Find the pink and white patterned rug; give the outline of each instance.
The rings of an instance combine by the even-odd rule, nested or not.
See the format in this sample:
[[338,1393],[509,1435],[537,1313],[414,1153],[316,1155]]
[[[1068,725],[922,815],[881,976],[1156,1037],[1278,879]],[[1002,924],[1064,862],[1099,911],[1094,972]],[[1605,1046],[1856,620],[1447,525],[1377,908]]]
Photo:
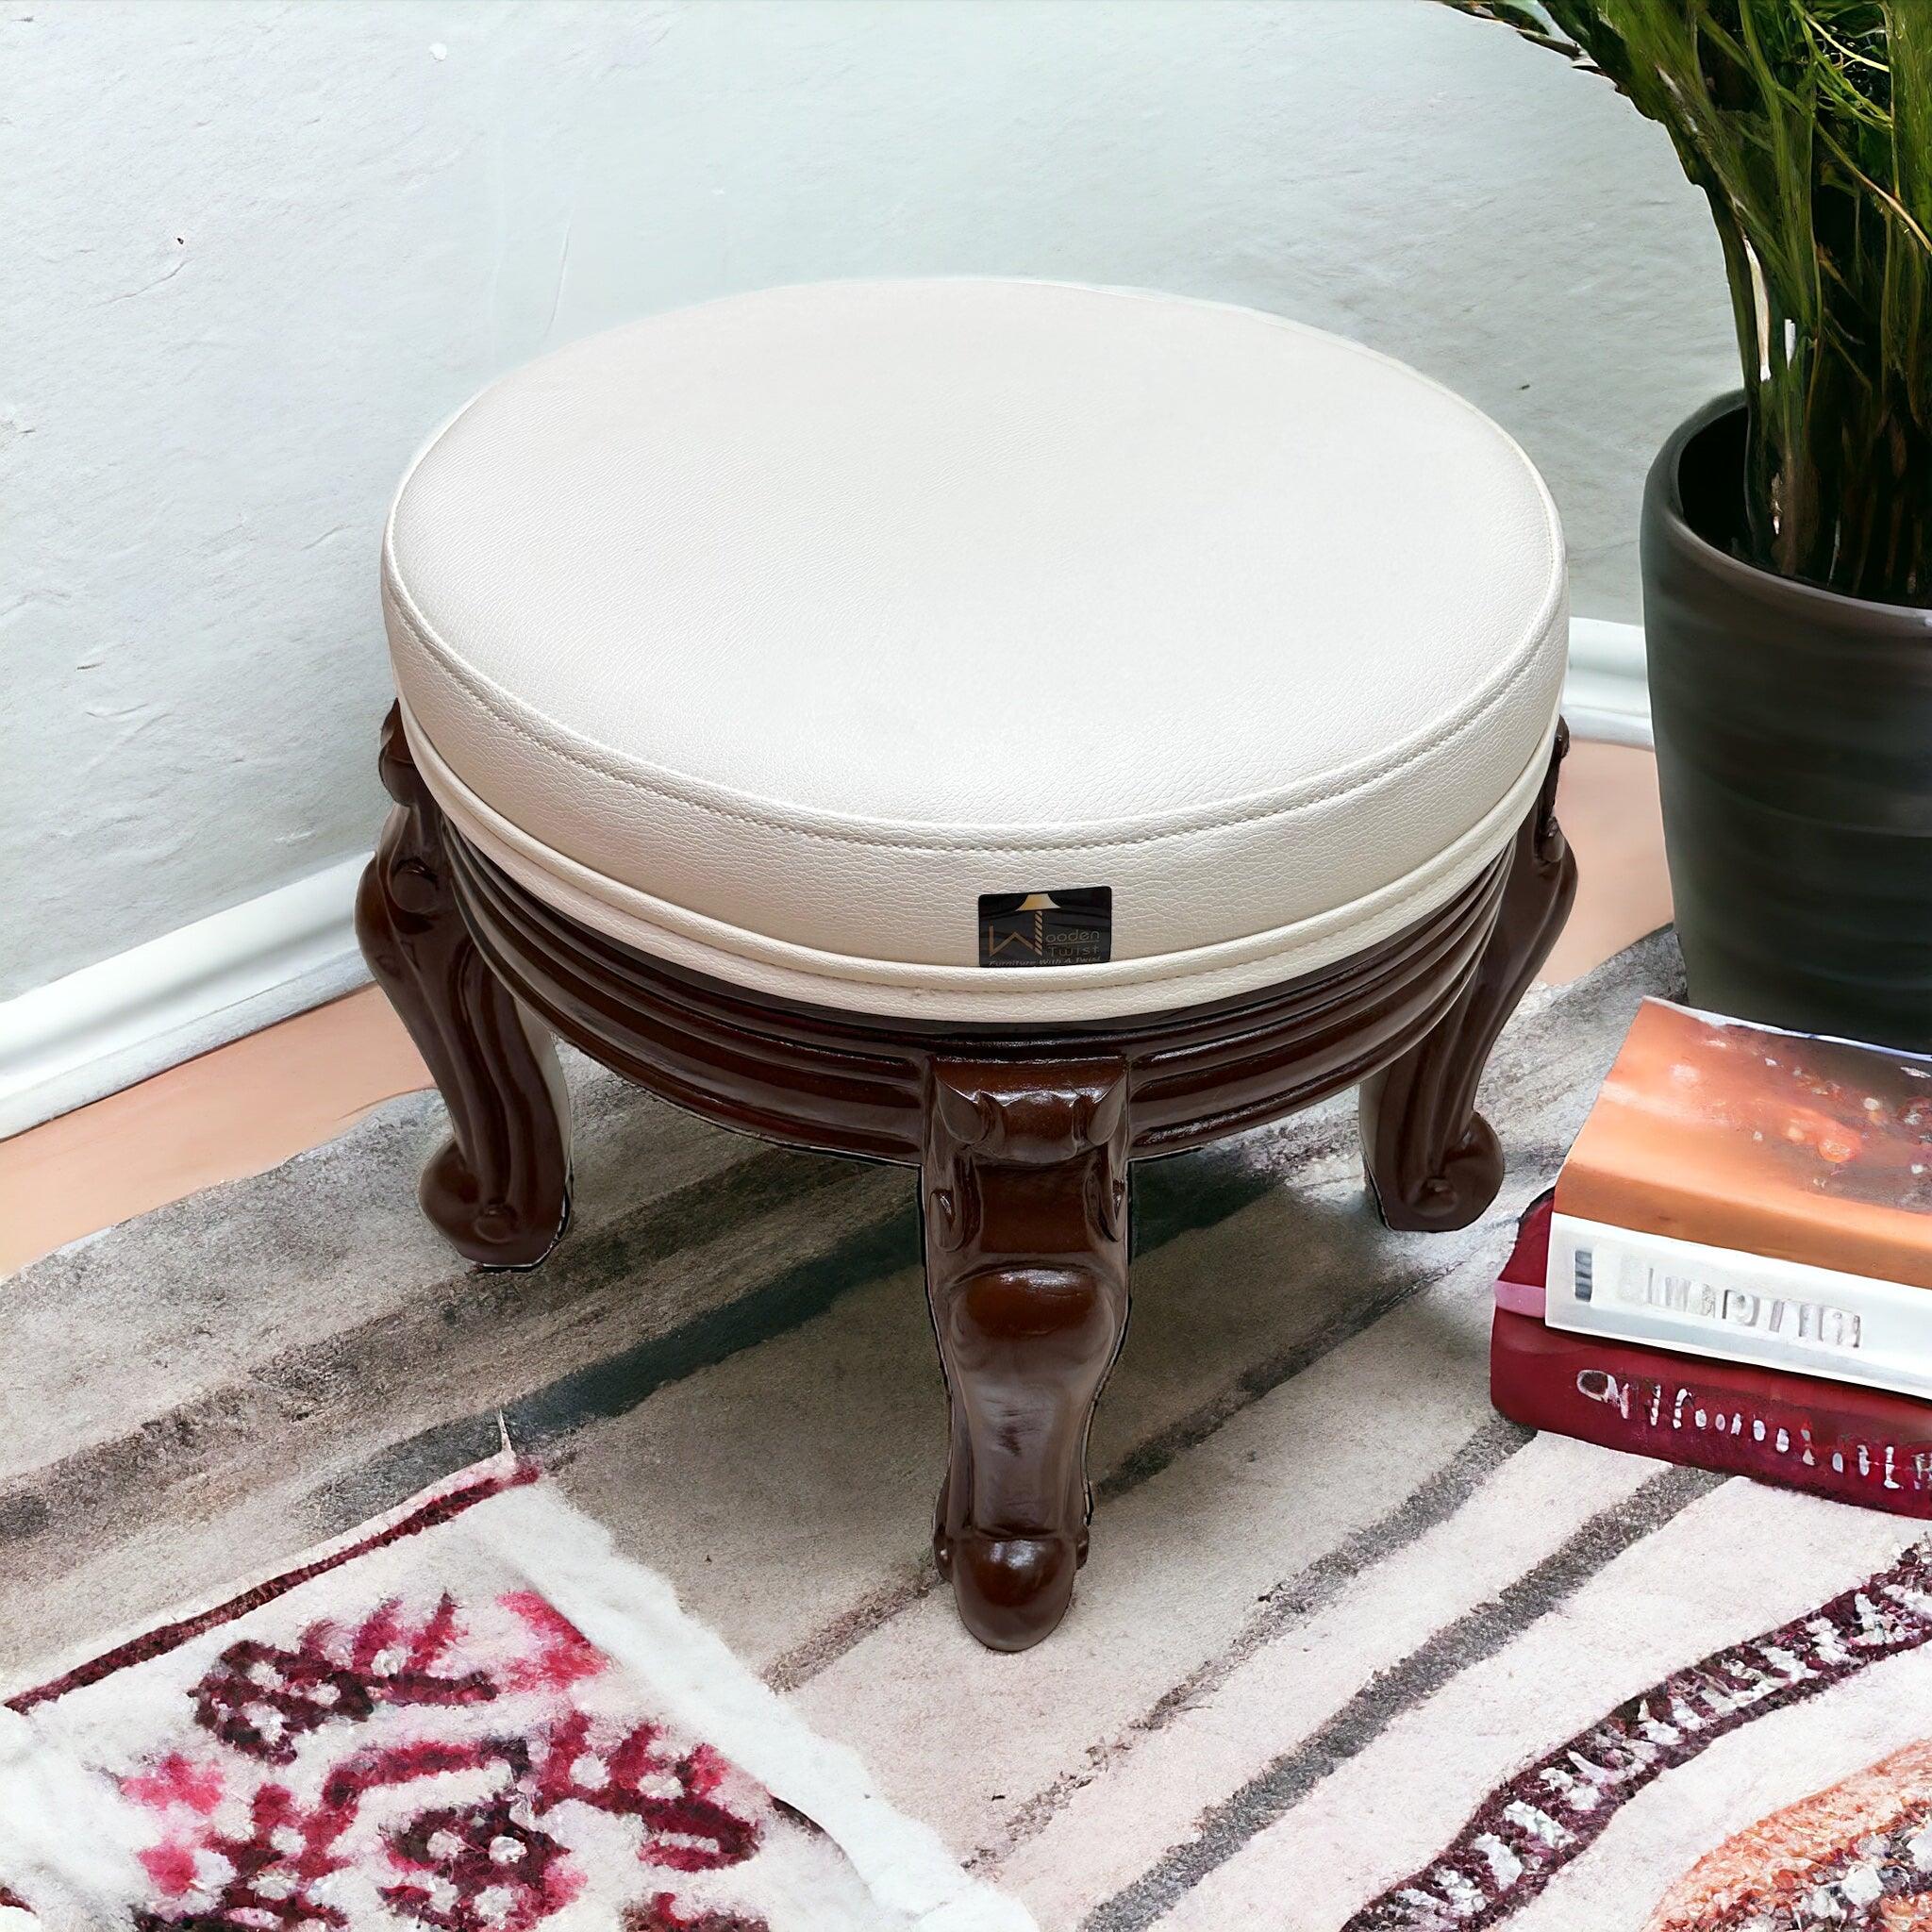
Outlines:
[[605,1534],[508,1453],[461,1474],[230,1602],[172,1619],[9,1697],[0,1714],[0,1919],[29,1932],[1025,1932],[1031,1918],[962,1873],[936,1837],[874,1794],[853,1753],[817,1739],[711,1635],[683,1614],[663,1581],[612,1553]]

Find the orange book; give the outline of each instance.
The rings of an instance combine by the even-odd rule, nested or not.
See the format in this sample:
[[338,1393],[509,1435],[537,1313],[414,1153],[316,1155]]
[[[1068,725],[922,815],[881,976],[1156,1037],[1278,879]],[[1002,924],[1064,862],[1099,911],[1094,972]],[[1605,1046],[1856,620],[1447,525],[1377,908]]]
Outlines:
[[1545,1308],[1548,1324],[1913,1393],[1932,1395],[1932,1060],[1844,1041],[1799,1035],[1646,999],[1563,1168],[1556,1189]]

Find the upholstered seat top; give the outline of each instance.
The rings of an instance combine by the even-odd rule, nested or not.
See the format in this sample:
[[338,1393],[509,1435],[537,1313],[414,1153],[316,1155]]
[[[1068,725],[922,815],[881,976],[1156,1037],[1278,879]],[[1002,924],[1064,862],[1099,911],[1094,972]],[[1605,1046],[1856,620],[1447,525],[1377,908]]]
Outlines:
[[[776,994],[882,1012],[1051,1021],[1187,1005],[1267,985],[1384,939],[1470,882],[1527,810],[1546,758],[1565,653],[1564,555],[1551,500],[1521,450],[1472,407],[1405,367],[1345,341],[1257,312],[1167,296],[1034,282],[962,279],[792,287],[683,309],[573,344],[497,382],[436,435],[402,483],[385,543],[384,595],[395,670],[416,758],[445,810],[481,850],[568,912],[664,958]],[[986,966],[982,897],[1095,891],[1064,924],[1069,963],[1014,968],[1046,928],[1022,932]]]

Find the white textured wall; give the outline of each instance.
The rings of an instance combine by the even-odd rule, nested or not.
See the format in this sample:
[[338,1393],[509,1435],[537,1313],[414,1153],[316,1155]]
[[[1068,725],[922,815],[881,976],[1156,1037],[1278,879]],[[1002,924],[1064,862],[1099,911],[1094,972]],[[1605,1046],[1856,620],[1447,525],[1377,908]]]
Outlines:
[[48,979],[335,861],[370,841],[381,811],[371,758],[386,685],[374,586],[385,494],[415,443],[478,384],[550,344],[661,308],[781,280],[883,273],[1007,272],[1157,286],[1286,310],[1393,351],[1463,390],[1512,429],[1549,475],[1570,525],[1581,612],[1635,616],[1634,511],[1646,458],[1670,423],[1732,377],[1717,251],[1661,138],[1605,88],[1503,31],[1414,0],[782,0],[488,4],[445,0],[94,4],[13,0],[0,25],[0,601],[6,732],[0,747],[0,996]]

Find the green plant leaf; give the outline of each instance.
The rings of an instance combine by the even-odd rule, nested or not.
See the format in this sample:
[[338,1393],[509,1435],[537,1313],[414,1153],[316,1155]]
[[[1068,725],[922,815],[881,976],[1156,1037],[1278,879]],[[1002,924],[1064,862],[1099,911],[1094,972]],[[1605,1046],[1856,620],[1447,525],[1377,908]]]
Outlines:
[[1750,419],[1742,479],[1743,553],[1759,565],[1868,598],[1932,606],[1932,0],[1444,0],[1600,73],[1670,136],[1686,174],[1708,199],[1725,261]]

